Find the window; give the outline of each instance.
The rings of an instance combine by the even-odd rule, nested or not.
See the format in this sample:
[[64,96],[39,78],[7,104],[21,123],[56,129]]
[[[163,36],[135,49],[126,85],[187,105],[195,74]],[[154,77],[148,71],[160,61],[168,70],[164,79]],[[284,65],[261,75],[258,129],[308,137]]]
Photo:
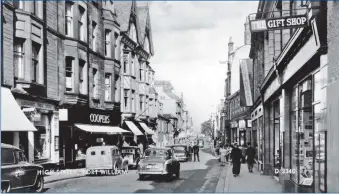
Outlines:
[[124,90],[124,105],[125,111],[128,110],[128,90]]
[[[272,135],[273,135],[274,145],[274,151],[273,156],[274,162],[273,162],[275,170],[276,169],[281,169],[282,165],[282,149],[281,145],[282,145],[281,141],[280,122],[280,102],[281,101],[277,100],[273,103],[272,109],[273,108],[272,113],[273,111],[273,120],[271,120],[273,123],[273,131],[274,131]],[[279,173],[278,173],[274,175],[279,175]]]
[[86,78],[87,78],[86,74],[86,70],[85,65],[86,67],[86,61],[80,59],[79,62],[79,90],[80,94],[85,94],[87,93],[86,88]]
[[140,114],[142,114],[143,108],[143,96],[140,96],[139,100],[140,98],[139,106]]
[[73,91],[74,86],[73,77],[74,76],[73,73],[73,64],[74,58],[70,57],[66,57],[65,73],[66,75],[66,91],[70,91],[69,92]]
[[298,184],[304,184],[310,180],[312,180],[314,167],[313,162],[313,151],[314,140],[313,136],[314,132],[313,125],[312,97],[313,92],[312,83],[312,77],[308,78],[294,87],[291,98],[292,106],[292,126],[292,169],[294,169],[296,173],[292,175],[292,179]]
[[15,164],[15,159],[14,152],[10,149],[5,148],[1,148],[1,161],[2,165],[8,165]]
[[127,73],[128,71],[128,67],[129,61],[130,57],[129,59],[129,53],[128,52],[124,52],[123,59],[123,69],[124,73]]
[[112,54],[111,47],[111,30],[106,29],[105,32],[105,56],[107,57],[111,57],[111,52]]
[[34,42],[32,42],[32,65],[31,70],[32,74],[31,78],[32,82],[34,82],[38,83],[40,81],[39,78],[39,68],[40,64],[39,60],[40,56],[40,45]]
[[24,155],[23,151],[15,151],[15,157],[18,163],[19,162],[27,162],[27,160],[25,154]]
[[20,9],[24,9],[24,1],[20,0],[16,0],[18,1],[13,1],[13,3],[15,7],[15,8]]
[[111,82],[112,78],[112,74],[108,73],[106,73],[105,76],[105,101],[112,101],[112,80]]
[[130,74],[133,76],[135,76],[135,69],[136,63],[135,65],[137,58],[136,60],[136,55],[132,53],[131,60],[131,67]]
[[115,39],[114,45],[115,59],[119,60],[119,34],[118,33],[114,33],[114,41]]
[[117,74],[115,77],[115,102],[120,102],[120,97],[121,99],[120,94],[120,78]]
[[65,4],[66,8],[66,11],[65,18],[66,16],[65,21],[66,19],[65,27],[66,35],[70,37],[73,37],[73,3],[68,1],[67,0]]
[[96,40],[97,42],[96,37],[97,23],[94,21],[92,21],[92,47],[93,51],[96,51]]
[[132,91],[131,98],[131,112],[135,112],[135,108],[136,109],[135,107],[136,105],[135,102],[136,104],[135,97],[135,91]]
[[37,16],[38,17],[42,16],[41,15],[40,11],[42,10],[40,8],[42,4],[40,4],[42,3],[36,0],[34,0],[32,1],[33,5],[33,11],[32,9],[33,14]]
[[92,69],[93,77],[93,92],[92,90],[93,94],[93,98],[95,99],[98,99],[99,98],[98,93],[98,86],[99,88],[98,82],[99,80],[98,76],[99,78],[98,74],[98,70],[95,68]]
[[85,9],[81,6],[79,6],[79,19],[78,23],[79,27],[79,40],[84,41],[86,41],[85,37],[86,33],[85,27],[86,25],[86,18]]
[[141,63],[139,69],[139,75],[140,81],[144,81],[143,72],[143,67],[144,63]]
[[24,43],[25,40],[23,39],[15,38],[14,45],[14,60],[17,76],[19,79],[23,79],[24,77]]

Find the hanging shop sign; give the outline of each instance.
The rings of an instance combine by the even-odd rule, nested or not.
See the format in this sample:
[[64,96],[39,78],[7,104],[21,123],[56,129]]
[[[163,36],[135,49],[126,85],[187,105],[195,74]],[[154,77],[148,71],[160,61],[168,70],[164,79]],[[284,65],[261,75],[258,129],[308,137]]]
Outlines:
[[136,49],[137,45],[137,43],[136,43],[126,35],[124,33],[121,39],[121,42],[131,49],[134,50]]
[[266,19],[254,20],[250,21],[250,28],[251,32],[258,32],[272,30],[276,30],[292,28],[297,28],[304,27],[308,25],[308,17],[305,15],[300,15],[296,16],[292,16],[276,18],[270,18]]

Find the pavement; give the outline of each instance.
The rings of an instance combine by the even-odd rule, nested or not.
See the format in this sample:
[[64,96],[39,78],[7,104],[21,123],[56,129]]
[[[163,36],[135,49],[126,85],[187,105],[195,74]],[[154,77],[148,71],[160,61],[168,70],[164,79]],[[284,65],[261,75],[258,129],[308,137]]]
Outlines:
[[45,192],[49,192],[53,193],[60,192],[66,193],[73,192],[112,192],[145,193],[159,193],[163,192],[186,193],[212,193],[235,192],[282,192],[280,184],[269,177],[261,175],[256,171],[250,175],[245,165],[242,166],[242,171],[239,177],[233,177],[231,173],[231,166],[221,166],[213,152],[209,147],[200,150],[200,162],[187,162],[181,163],[181,169],[180,178],[176,180],[167,181],[158,177],[150,177],[140,182],[138,175],[135,170],[130,170],[127,174],[100,176],[85,176],[85,169],[77,169],[61,175],[53,175],[45,177]]

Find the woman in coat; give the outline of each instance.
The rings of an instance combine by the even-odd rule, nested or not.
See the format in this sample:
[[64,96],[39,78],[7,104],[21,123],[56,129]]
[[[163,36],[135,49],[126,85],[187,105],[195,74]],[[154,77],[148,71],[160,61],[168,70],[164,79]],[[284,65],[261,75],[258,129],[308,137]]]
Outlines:
[[243,156],[242,152],[239,148],[237,143],[234,143],[234,147],[231,152],[231,155],[233,167],[232,170],[234,178],[235,177],[239,175],[240,173],[241,161]]

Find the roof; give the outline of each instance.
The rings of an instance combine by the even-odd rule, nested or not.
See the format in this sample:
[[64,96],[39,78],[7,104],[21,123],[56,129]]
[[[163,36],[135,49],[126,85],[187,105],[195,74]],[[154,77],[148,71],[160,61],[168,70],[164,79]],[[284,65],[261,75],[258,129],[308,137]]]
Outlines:
[[136,146],[122,146],[122,148],[133,148],[138,149],[140,147]]
[[146,150],[168,150],[168,148],[152,147],[151,147]]
[[132,13],[135,13],[135,25],[138,42],[140,44],[141,39],[140,28],[141,30],[138,17],[138,12],[136,8],[136,2],[134,1],[115,1],[115,7],[117,18],[117,20],[120,25],[120,31],[123,32],[127,32],[129,29],[130,18]]
[[133,2],[131,1],[115,1],[115,8],[117,16],[118,23],[120,24],[120,30],[123,31],[127,31],[129,26],[129,21],[132,9],[132,6]]
[[[142,46],[144,43],[146,32],[146,27],[147,19],[148,13],[147,15],[148,9],[148,7],[146,6],[141,6],[143,7],[138,6],[137,9],[139,22],[140,28],[141,42]],[[147,52],[149,52],[148,50]]]
[[1,144],[1,148],[6,148],[20,150],[19,148],[13,145],[2,143]]

